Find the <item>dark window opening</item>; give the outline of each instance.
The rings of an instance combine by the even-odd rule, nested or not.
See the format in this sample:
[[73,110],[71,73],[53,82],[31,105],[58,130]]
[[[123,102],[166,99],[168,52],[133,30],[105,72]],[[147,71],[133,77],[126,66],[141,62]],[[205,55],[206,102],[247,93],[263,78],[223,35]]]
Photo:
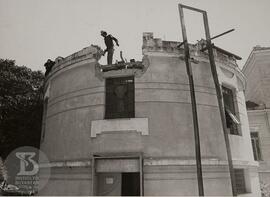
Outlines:
[[124,196],[140,196],[140,173],[122,173],[122,182],[121,195]]
[[134,78],[132,75],[131,77],[111,78],[106,79],[106,104],[105,115],[105,119],[122,118],[134,118],[135,116],[135,105],[134,84]]
[[257,161],[261,161],[262,159],[261,149],[260,147],[259,136],[258,132],[251,132],[251,141],[253,150],[254,160]]
[[245,178],[245,176],[244,169],[234,169],[235,181],[235,183],[237,194],[242,194],[247,193]]
[[229,130],[230,134],[239,135],[238,126],[240,123],[237,117],[236,116],[236,112],[234,102],[234,97],[233,90],[230,89],[223,86],[222,85],[222,89],[224,104],[226,120],[226,125]]

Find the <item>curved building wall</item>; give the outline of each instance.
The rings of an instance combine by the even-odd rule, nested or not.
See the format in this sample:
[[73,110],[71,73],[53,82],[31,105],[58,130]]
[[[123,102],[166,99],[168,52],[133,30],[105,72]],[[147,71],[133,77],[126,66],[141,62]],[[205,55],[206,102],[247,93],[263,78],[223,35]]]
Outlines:
[[[126,172],[137,171],[137,166],[133,167],[132,162],[124,166],[111,162],[109,166],[96,162],[91,158],[102,155],[130,155],[139,153],[142,157],[143,177],[141,181],[144,188],[144,195],[197,195],[197,185],[192,115],[188,80],[183,59],[183,50],[176,47],[179,43],[163,41],[153,38],[151,34],[145,34],[143,46],[144,59],[148,59],[144,71],[133,69],[116,70],[103,73],[98,62],[101,53],[98,47],[92,46],[84,49],[66,58],[58,58],[53,70],[47,78],[45,92],[48,103],[46,109],[41,147],[51,161],[52,173],[50,181],[41,193],[49,195],[98,195],[92,189],[98,187],[94,172]],[[205,193],[207,195],[231,195],[231,190],[224,139],[217,101],[215,88],[206,54],[199,52],[198,46],[192,45],[191,52],[193,59],[192,63],[197,103]],[[257,194],[258,190],[256,169],[256,164],[253,160],[243,90],[245,86],[245,80],[234,61],[216,53],[218,72],[221,83],[235,90],[235,103],[237,107],[237,115],[241,122],[241,136],[230,135],[230,140],[234,165],[245,169],[247,182],[250,195]],[[109,77],[129,76],[135,74],[135,118],[117,119],[104,119],[105,111],[105,80]],[[110,195],[117,195],[117,193],[110,193]]]

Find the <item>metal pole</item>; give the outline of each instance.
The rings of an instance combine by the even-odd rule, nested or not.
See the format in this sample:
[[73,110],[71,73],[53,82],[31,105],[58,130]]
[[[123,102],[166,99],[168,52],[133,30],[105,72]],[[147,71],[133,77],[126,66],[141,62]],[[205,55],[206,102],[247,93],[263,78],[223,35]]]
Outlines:
[[[232,29],[230,30],[229,30],[225,32],[215,36],[210,39],[211,40],[212,40],[219,37],[231,32],[235,30],[236,29]],[[203,53],[206,49],[207,51],[207,47],[203,48],[201,50]],[[180,46],[182,44],[181,42]],[[213,43],[212,45],[214,45]]]
[[143,160],[143,156],[144,155],[140,154],[139,158],[140,168],[139,166],[140,170],[140,196],[144,196],[144,178],[143,165],[144,167]]
[[95,162],[95,156],[93,156],[91,161],[92,169],[91,168],[92,172],[92,196],[98,195],[96,193],[96,177]]
[[208,52],[211,69],[215,85],[217,96],[220,114],[222,122],[223,131],[226,147],[227,155],[228,159],[228,163],[231,181],[232,186],[232,190],[233,196],[237,196],[237,193],[235,185],[235,179],[233,167],[232,158],[231,152],[229,139],[228,137],[228,133],[226,129],[226,124],[225,111],[224,107],[223,98],[217,72],[214,57],[210,34],[209,25],[208,21],[207,14],[206,12],[203,12],[204,25]]
[[184,16],[183,9],[180,4],[178,5],[179,9],[180,19],[181,23],[183,39],[185,55],[185,59],[187,74],[188,74],[190,91],[191,101],[192,106],[193,122],[194,129],[195,145],[196,162],[197,172],[198,188],[199,192],[199,196],[204,196],[203,178],[202,176],[201,155],[200,148],[199,127],[198,123],[197,110],[195,92],[193,77],[192,69],[190,59],[189,47],[188,44],[186,32],[184,20]]
[[211,40],[212,40],[219,37],[231,32],[235,30],[236,29],[231,29],[227,31],[215,36],[210,39]]

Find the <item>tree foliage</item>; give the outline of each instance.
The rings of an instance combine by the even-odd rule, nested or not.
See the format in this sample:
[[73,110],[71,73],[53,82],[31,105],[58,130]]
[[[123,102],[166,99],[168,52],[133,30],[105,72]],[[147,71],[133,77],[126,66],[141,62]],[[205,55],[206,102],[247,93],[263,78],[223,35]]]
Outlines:
[[42,93],[44,77],[43,73],[40,71],[34,71],[24,66],[16,66],[14,60],[6,60],[0,59],[0,155],[3,159],[14,149],[21,146],[30,146],[39,147],[42,121],[42,112],[43,108]]

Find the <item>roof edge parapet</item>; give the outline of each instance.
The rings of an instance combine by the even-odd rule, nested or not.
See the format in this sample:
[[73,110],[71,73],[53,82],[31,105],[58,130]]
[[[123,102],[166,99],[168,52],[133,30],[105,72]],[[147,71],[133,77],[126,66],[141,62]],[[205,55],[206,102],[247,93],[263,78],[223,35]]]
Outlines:
[[56,67],[66,63],[68,62],[75,61],[82,58],[86,57],[96,59],[97,62],[101,57],[103,53],[103,50],[97,45],[92,45],[87,47],[86,47],[79,51],[74,53],[73,54],[68,56],[64,58],[60,56],[59,56],[55,59],[55,63],[54,68],[56,68]]
[[55,59],[54,64],[45,79],[45,81],[48,81],[49,78],[56,73],[61,70],[69,66],[70,65],[86,60],[92,59],[94,61],[98,62],[104,52],[103,51],[99,46],[95,45],[91,45],[91,46],[86,47],[81,50],[70,55],[64,58],[60,56],[59,56]]
[[[179,46],[181,42],[173,41],[163,41],[162,39],[158,38],[154,38],[154,36],[152,32],[144,32],[143,35],[143,44],[142,48],[143,50],[143,54],[147,53],[148,52],[158,52],[169,53],[180,54],[184,54],[184,46]],[[214,45],[213,47],[214,51],[215,58],[216,58],[220,61],[225,62],[229,62],[236,66],[237,66],[236,60],[240,60],[242,58],[230,52],[229,52]],[[208,58],[208,54],[207,50],[203,50],[206,46],[206,40],[202,39],[195,44],[189,44],[189,47],[191,56],[200,56],[206,58]]]

